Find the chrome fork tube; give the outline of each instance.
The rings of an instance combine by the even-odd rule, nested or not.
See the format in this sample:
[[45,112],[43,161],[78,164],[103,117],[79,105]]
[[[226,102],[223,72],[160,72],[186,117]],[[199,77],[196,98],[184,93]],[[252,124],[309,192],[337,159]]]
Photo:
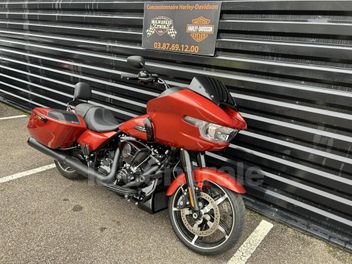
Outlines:
[[198,203],[195,191],[195,183],[192,170],[192,165],[191,161],[190,156],[187,150],[181,149],[180,153],[181,155],[181,160],[182,166],[184,170],[188,187],[188,191],[190,203],[192,208],[196,211],[200,210],[199,209]]

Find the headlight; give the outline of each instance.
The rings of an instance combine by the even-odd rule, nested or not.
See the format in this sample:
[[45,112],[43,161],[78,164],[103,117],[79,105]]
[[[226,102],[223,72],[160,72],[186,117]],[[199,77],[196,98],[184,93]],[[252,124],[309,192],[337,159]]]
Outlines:
[[200,133],[203,138],[209,141],[224,143],[225,142],[230,142],[236,135],[238,131],[238,130],[226,127],[211,123],[195,118],[189,116],[185,116],[187,117],[184,117],[185,121],[199,128]]

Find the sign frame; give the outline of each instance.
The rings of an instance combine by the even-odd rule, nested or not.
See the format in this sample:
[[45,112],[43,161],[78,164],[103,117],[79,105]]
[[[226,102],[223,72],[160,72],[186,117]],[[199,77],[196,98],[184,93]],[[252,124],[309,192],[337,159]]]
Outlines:
[[215,52],[222,2],[220,1],[176,1],[174,2],[146,2],[144,5],[144,17],[143,22],[142,45],[143,49],[149,49],[167,52],[171,52],[196,55],[214,56]]

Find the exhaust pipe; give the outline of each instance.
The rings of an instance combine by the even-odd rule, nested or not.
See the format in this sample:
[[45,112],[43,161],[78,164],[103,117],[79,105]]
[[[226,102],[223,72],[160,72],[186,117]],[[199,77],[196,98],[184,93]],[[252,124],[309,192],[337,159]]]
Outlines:
[[32,147],[49,156],[61,162],[65,162],[69,167],[75,170],[82,175],[89,177],[87,178],[92,178],[96,179],[102,183],[106,183],[113,180],[118,167],[118,162],[120,154],[120,150],[118,148],[116,151],[111,169],[110,173],[108,175],[104,175],[97,172],[94,169],[90,168],[86,165],[61,151],[51,149],[41,144],[34,139],[30,137],[28,140],[28,144]]

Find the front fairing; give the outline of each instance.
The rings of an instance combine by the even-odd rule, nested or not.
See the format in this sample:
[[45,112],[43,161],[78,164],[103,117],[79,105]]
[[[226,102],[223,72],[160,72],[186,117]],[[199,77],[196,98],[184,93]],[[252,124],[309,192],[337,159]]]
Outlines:
[[241,129],[238,122],[233,115],[229,114],[225,109],[216,104],[211,100],[190,89],[176,89],[163,94],[156,98],[149,101],[147,105],[147,112],[153,124],[155,135],[155,140],[159,143],[195,151],[219,150],[228,146],[229,142],[213,142],[205,140],[200,134],[199,128],[185,121],[185,117],[188,116],[223,126],[237,129]]

